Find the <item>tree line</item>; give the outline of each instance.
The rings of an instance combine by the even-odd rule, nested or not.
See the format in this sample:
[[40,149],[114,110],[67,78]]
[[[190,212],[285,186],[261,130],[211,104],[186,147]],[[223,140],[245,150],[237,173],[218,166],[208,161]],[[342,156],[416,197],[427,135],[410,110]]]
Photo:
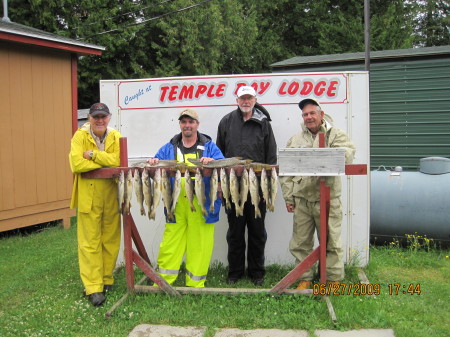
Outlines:
[[[177,76],[256,73],[270,71],[270,64],[292,57],[364,51],[364,0],[356,0],[190,0],[9,0],[9,18],[14,22],[107,48],[102,56],[88,56],[79,58],[79,105],[82,109],[99,100],[99,79],[126,79]],[[450,0],[370,0],[371,50],[385,50],[450,44],[449,22]]]

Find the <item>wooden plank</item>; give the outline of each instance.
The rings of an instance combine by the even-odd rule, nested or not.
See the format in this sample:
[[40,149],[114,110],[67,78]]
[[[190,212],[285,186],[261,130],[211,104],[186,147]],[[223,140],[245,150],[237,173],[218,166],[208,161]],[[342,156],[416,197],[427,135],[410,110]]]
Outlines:
[[67,218],[75,216],[75,210],[68,208],[64,209],[56,210],[26,216],[18,217],[12,219],[0,220],[0,232],[18,228],[24,227],[56,220]]
[[[23,137],[21,140],[21,147],[22,145],[21,155],[25,158],[26,162],[24,169],[25,173],[20,175],[21,185],[16,184],[15,188],[22,188],[24,192],[24,198],[23,203],[26,205],[32,205],[37,203],[37,193],[36,188],[37,178],[35,172],[36,170],[34,146],[35,119],[34,110],[34,93],[32,84],[33,74],[32,54],[24,54],[22,61],[20,78],[21,84],[21,95],[22,99],[21,106],[21,112],[23,120],[23,124],[20,126],[23,130]],[[14,141],[18,141],[16,138]]]
[[[62,140],[55,139],[55,130],[58,126],[53,121],[47,124],[43,135],[46,152],[45,165],[45,170],[46,174],[42,178],[45,182],[47,189],[47,201],[57,200],[57,183],[55,178],[58,165],[59,164],[56,160],[54,148],[55,148],[54,143]],[[45,75],[43,78],[44,107],[43,112],[44,113],[43,117],[45,121],[52,121],[55,117],[55,107],[53,97],[55,91],[54,87],[55,85],[53,81],[55,75],[53,71],[53,65],[52,67],[53,60],[50,58],[45,58],[42,67]]]
[[133,250],[132,252],[133,256],[133,260],[136,264],[151,280],[155,282],[162,291],[169,295],[176,296],[180,296],[179,292],[177,291],[162,278],[144,259],[138,254]]
[[347,164],[345,167],[345,174],[348,175],[367,175],[367,164]]
[[[103,168],[94,170],[87,172],[81,174],[83,178],[115,178],[119,177],[121,171],[123,170],[125,174],[131,169],[134,175],[134,170],[137,169],[141,172],[145,169],[144,168],[130,167],[114,167],[112,168]],[[240,165],[233,167],[237,176],[241,176],[245,166]],[[207,177],[211,176],[213,170],[209,168],[202,168],[202,176]],[[153,177],[155,172],[158,168],[157,167],[149,167],[145,168],[151,177]],[[176,169],[168,167],[163,169],[167,170],[168,175],[172,177],[176,175]],[[278,165],[271,165],[271,167],[278,169]],[[255,172],[256,175],[260,175],[260,172]],[[228,173],[232,168],[227,168]]]
[[[217,294],[234,295],[247,294],[270,293],[270,289],[252,288],[212,288],[204,287],[206,288],[183,287],[174,287],[172,288],[181,294],[192,294],[196,295],[211,294]],[[136,285],[134,290],[138,293],[162,293],[163,291],[160,287]],[[310,289],[298,290],[289,289],[282,292],[285,294],[290,295],[312,295],[314,290]]]
[[12,88],[10,83],[11,79],[11,58],[13,58],[10,50],[0,45],[0,121],[1,119],[0,128],[0,211],[12,209],[14,208],[14,181],[12,157],[13,150],[11,145],[12,141],[11,122],[12,124],[11,113],[11,108],[12,104],[11,99],[11,92]]
[[332,304],[330,299],[328,295],[323,296],[323,297],[326,302],[328,310],[331,320],[335,323],[337,322],[337,318]]
[[281,293],[290,286],[297,280],[299,279],[304,272],[310,268],[317,262],[319,258],[319,254],[320,246],[315,248],[312,253],[309,255],[291,271],[277,284],[269,291],[272,293]]
[[37,204],[47,203],[49,200],[47,182],[47,173],[46,168],[48,153],[45,144],[45,134],[47,130],[46,126],[48,121],[46,116],[44,103],[46,99],[44,91],[45,88],[44,83],[47,75],[44,73],[46,60],[44,55],[36,52],[33,57],[33,68],[32,72],[33,90],[33,111],[35,128],[34,133],[35,168],[35,175],[37,178],[36,184],[37,200]]
[[287,148],[278,150],[279,176],[337,176],[345,174],[345,149],[341,148]]
[[50,211],[54,209],[59,209],[68,208],[70,204],[70,198],[58,201],[50,202],[39,204],[30,205],[18,208],[15,208],[10,210],[0,211],[0,220],[9,219],[26,215],[30,215],[38,213]]

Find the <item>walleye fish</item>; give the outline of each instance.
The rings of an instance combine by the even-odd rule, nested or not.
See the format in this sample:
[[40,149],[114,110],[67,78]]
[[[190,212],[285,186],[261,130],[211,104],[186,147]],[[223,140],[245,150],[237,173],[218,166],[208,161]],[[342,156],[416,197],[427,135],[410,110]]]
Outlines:
[[171,213],[174,214],[175,212],[176,205],[181,191],[181,171],[179,170],[176,171],[174,186],[172,196],[172,202]]
[[134,188],[137,200],[138,203],[140,207],[140,211],[141,215],[145,215],[145,211],[143,203],[144,203],[143,186],[142,179],[141,181],[140,173],[138,169],[134,169]]
[[185,179],[185,190],[186,196],[189,202],[192,213],[193,212],[197,211],[193,203],[194,195],[194,187],[192,183],[192,179],[191,179],[189,170],[187,168],[184,175]]
[[210,185],[210,199],[211,203],[210,206],[210,210],[209,210],[211,213],[214,212],[214,204],[217,198],[218,184],[219,182],[217,169],[215,168],[214,168],[211,176]]
[[151,179],[146,169],[144,169],[142,175],[143,194],[145,203],[147,206],[148,211],[147,213],[150,220],[151,209],[152,205],[152,199],[153,195]]
[[244,207],[245,204],[248,198],[249,186],[249,175],[247,169],[243,168],[242,174],[240,182],[240,214],[243,215]]
[[255,209],[255,218],[261,218],[261,212],[259,208],[260,197],[259,192],[259,184],[258,179],[252,167],[249,170],[249,187],[251,199],[251,201]]
[[202,164],[200,160],[200,159],[189,158],[188,160],[196,166],[200,167],[209,168],[217,168],[233,166],[241,165],[245,165],[249,164],[252,160],[244,160],[239,158],[233,157],[232,158],[228,158],[215,160],[207,164]]
[[125,177],[123,169],[122,171],[120,171],[118,182],[118,209],[119,213],[123,214],[123,208],[125,189]]
[[129,169],[127,175],[125,183],[125,191],[124,196],[125,194],[124,207],[124,213],[129,215],[130,211],[132,194],[133,186],[133,180],[132,171],[133,170]]
[[231,201],[234,203],[236,212],[236,216],[243,215],[241,213],[239,199],[239,184],[238,179],[233,168],[231,168],[230,171],[230,177],[229,181],[230,189]]
[[166,209],[167,215],[168,220],[172,221],[174,220],[174,216],[171,210],[172,202],[172,194],[170,181],[168,176],[166,170],[162,170],[161,175],[161,185],[163,202]]
[[270,204],[269,211],[273,212],[278,188],[278,178],[277,173],[275,168],[272,168],[271,174],[270,193]]
[[269,209],[270,205],[270,190],[269,181],[267,175],[266,169],[264,167],[261,171],[261,180],[260,185],[265,203],[266,204],[266,208]]
[[206,217],[208,214],[207,210],[205,208],[206,197],[205,194],[205,187],[203,178],[199,169],[197,167],[195,178],[195,193],[197,197],[199,205],[200,205],[202,212]]
[[220,170],[220,174],[221,186],[223,198],[225,202],[225,206],[226,208],[230,208],[230,191],[229,180],[227,174],[226,169],[222,167]]
[[179,163],[178,162],[177,160],[159,160],[157,164],[151,165],[148,163],[147,163],[149,167],[166,167],[175,166]]
[[161,198],[162,185],[161,178],[161,169],[156,169],[155,172],[153,179],[154,184],[153,185],[153,194],[152,207],[151,212],[149,216],[150,219],[155,220],[156,214],[156,210],[160,202]]

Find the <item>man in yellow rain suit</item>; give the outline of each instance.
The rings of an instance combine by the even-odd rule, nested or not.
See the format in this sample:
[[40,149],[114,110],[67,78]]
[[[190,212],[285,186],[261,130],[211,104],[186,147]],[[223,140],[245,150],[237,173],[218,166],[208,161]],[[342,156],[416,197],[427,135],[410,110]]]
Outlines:
[[[298,263],[302,261],[312,252],[314,243],[314,230],[320,235],[320,180],[315,176],[306,177],[302,176],[280,178],[283,194],[286,204],[287,211],[294,214],[293,234],[289,246],[290,251]],[[304,99],[299,104],[302,114],[303,121],[301,131],[289,139],[286,147],[310,148],[319,146],[318,132],[324,132],[326,147],[336,147],[345,148],[345,157],[347,165],[352,162],[356,149],[354,145],[344,131],[332,126],[331,120],[325,120],[325,113],[314,99]],[[326,177],[326,183],[330,188],[330,206],[326,255],[326,278],[328,283],[336,283],[343,280],[344,276],[343,251],[341,241],[342,208],[340,199],[341,191],[341,177]],[[301,280],[296,289],[306,289],[310,287],[313,276],[313,268],[311,268],[301,276]]]
[[[203,216],[197,197],[194,198],[195,213],[191,210],[184,186],[184,178],[182,178],[182,189],[175,210],[175,221],[167,221],[158,257],[158,272],[170,285],[176,280],[184,254],[186,254],[186,286],[193,287],[204,287],[214,244],[214,225],[219,219],[221,199],[217,198],[214,204],[214,212],[208,212],[207,216]],[[200,159],[202,163],[206,164],[214,160],[223,159],[222,153],[209,136],[202,134],[197,131],[200,123],[198,113],[192,109],[186,109],[180,112],[179,121],[181,133],[176,135],[167,143],[160,148],[154,158],[147,160],[152,166],[160,160],[175,160],[190,165],[194,165],[187,159],[192,158]],[[210,205],[210,177],[204,177],[206,198],[205,207],[209,211]]]
[[120,245],[120,216],[118,211],[117,184],[113,179],[86,179],[81,177],[81,173],[104,167],[110,167],[119,166],[120,162],[119,132],[107,126],[112,118],[108,108],[104,103],[96,103],[91,106],[88,116],[88,122],[76,131],[71,141],[71,150],[69,156],[71,169],[75,176],[72,195],[71,208],[78,208],[78,222],[77,229],[80,275],[85,288],[85,293],[94,306],[102,305],[105,300],[105,292],[111,288],[114,281],[113,274]]

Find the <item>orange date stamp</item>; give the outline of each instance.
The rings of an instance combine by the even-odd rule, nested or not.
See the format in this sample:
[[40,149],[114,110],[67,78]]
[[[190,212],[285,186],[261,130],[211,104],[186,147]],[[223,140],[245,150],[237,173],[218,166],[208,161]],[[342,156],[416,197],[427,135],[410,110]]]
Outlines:
[[[314,284],[313,289],[313,295],[380,295],[382,292],[382,285],[377,283],[372,284],[358,283],[329,283],[325,284]],[[388,295],[395,295],[408,294],[413,295],[415,294],[420,295],[421,291],[420,284],[403,284],[394,283],[388,284],[386,288]]]

